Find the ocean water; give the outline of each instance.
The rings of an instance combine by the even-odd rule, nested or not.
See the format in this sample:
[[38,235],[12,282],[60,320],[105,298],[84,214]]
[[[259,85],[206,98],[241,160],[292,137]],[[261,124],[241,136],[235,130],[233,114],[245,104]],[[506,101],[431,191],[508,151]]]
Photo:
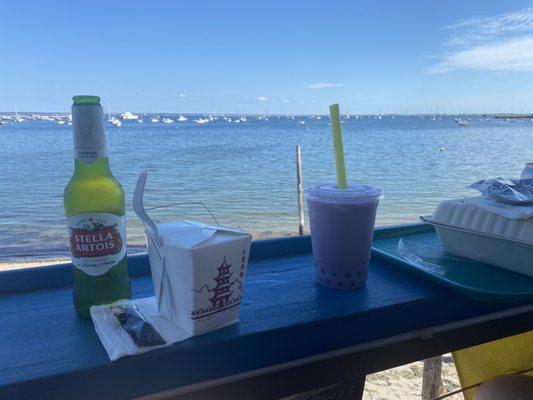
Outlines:
[[[221,224],[234,225],[256,233],[279,235],[298,232],[296,188],[295,145],[300,144],[302,148],[304,186],[336,181],[329,118],[271,116],[266,120],[251,116],[241,123],[227,122],[221,118],[201,125],[192,120],[197,116],[189,116],[188,122],[160,123],[126,121],[118,128],[106,123],[109,156],[112,170],[125,189],[127,205],[127,231],[131,252],[140,251],[144,243],[143,228],[130,206],[137,176],[142,171],[149,170],[145,202],[147,206],[199,201],[208,205]],[[367,116],[343,120],[343,125],[348,181],[380,186],[386,194],[378,209],[377,225],[417,221],[420,215],[430,214],[440,200],[476,194],[467,185],[479,179],[498,176],[517,177],[526,162],[533,161],[533,121],[508,122],[491,118],[473,118],[470,127],[459,126],[451,116],[436,120],[422,116],[385,116],[381,119]],[[62,201],[63,190],[73,171],[72,127],[51,121],[29,121],[0,125],[0,262],[51,259],[69,255]],[[153,216],[160,221],[186,219],[211,220],[201,207],[189,205],[153,210]]]

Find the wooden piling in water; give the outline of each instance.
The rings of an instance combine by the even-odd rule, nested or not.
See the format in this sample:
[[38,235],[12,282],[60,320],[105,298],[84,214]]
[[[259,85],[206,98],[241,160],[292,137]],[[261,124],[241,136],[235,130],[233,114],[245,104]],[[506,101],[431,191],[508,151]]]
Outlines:
[[296,159],[297,181],[297,200],[298,204],[299,226],[299,235],[304,235],[304,217],[303,202],[302,181],[301,158],[301,149],[300,145],[296,145]]

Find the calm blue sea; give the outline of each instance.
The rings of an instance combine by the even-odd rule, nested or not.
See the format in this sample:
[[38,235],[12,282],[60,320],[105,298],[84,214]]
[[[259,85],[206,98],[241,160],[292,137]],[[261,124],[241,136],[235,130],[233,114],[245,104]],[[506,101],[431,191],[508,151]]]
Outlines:
[[[109,156],[113,173],[123,185],[127,196],[127,221],[128,239],[135,252],[144,242],[142,226],[130,206],[136,178],[141,171],[150,170],[146,196],[147,206],[179,202],[204,201],[223,224],[236,225],[256,233],[279,235],[297,232],[295,145],[300,144],[302,148],[304,186],[336,180],[328,117],[270,117],[266,120],[249,115],[246,122],[227,122],[221,118],[201,125],[192,120],[198,116],[187,116],[189,121],[170,124],[152,123],[144,116],[145,123],[124,120],[119,128],[106,123]],[[385,116],[381,119],[368,116],[347,119],[343,122],[348,179],[353,182],[362,182],[380,186],[386,194],[378,210],[378,225],[416,221],[420,215],[430,214],[440,200],[475,194],[465,186],[479,179],[498,176],[517,177],[526,161],[533,161],[533,121],[508,122],[494,119],[473,118],[469,127],[458,126],[450,116],[437,120],[421,116]],[[62,199],[63,190],[73,171],[72,127],[50,121],[30,121],[0,125],[0,262],[55,258],[68,255]],[[188,218],[209,221],[209,215],[194,205],[153,211],[159,220]]]

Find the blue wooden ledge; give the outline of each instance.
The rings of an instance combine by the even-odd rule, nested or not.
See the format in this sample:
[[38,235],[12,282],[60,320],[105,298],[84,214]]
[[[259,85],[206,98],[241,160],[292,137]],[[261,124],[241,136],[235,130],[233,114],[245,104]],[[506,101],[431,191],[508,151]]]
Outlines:
[[[533,303],[529,301],[506,303],[491,303],[474,301],[398,268],[385,260],[372,258],[367,286],[357,291],[338,291],[319,286],[315,281],[309,236],[253,242],[239,323],[153,352],[110,362],[89,320],[77,318],[71,300],[71,265],[63,265],[4,272],[0,273],[0,399],[127,399],[160,394],[158,398],[170,395],[186,398],[269,399],[330,384],[337,379],[363,375],[419,359],[517,333],[533,329]],[[128,258],[134,298],[154,295],[146,254]],[[427,228],[419,224],[412,226],[378,229],[375,235],[398,235],[407,230]]]

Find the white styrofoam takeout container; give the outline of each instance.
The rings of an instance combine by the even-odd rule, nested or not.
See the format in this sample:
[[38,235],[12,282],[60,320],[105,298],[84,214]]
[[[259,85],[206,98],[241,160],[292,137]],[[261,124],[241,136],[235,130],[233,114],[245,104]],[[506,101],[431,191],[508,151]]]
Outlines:
[[149,258],[156,299],[160,314],[191,335],[199,335],[237,322],[244,288],[244,282],[251,242],[251,235],[232,228],[189,221],[156,223],[146,213],[143,203],[143,194],[147,176],[146,172],[140,175],[134,197],[134,208],[137,214],[145,224]]
[[533,277],[533,218],[515,219],[489,211],[476,205],[476,199],[459,199],[444,201],[440,203],[432,216],[422,217],[424,221],[433,225],[445,250],[456,255],[476,260],[488,264]]

